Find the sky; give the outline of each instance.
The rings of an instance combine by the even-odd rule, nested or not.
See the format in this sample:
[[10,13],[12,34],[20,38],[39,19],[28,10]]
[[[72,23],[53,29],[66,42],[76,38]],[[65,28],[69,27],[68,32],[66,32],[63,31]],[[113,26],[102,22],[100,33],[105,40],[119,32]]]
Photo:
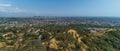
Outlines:
[[120,17],[120,0],[0,0],[0,16],[18,16],[16,17],[23,16],[108,16],[112,17],[110,16]]

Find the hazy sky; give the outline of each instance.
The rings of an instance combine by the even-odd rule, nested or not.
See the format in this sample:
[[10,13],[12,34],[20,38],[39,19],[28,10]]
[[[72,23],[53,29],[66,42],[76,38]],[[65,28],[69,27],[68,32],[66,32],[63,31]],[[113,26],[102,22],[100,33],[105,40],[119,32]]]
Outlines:
[[0,0],[0,16],[120,16],[120,0]]

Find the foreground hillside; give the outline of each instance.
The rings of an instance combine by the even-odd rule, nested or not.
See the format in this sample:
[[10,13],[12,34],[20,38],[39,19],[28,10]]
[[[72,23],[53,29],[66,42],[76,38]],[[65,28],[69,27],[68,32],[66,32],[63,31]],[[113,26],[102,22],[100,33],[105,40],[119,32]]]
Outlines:
[[60,26],[50,25],[46,25],[48,26],[38,27],[11,27],[13,28],[1,27],[0,30],[0,51],[32,51],[30,50],[37,51],[120,51],[120,30],[115,28],[110,28],[106,27],[108,28],[101,27],[95,26],[97,27],[93,26],[89,27],[77,25],[78,26],[73,25],[67,26]]

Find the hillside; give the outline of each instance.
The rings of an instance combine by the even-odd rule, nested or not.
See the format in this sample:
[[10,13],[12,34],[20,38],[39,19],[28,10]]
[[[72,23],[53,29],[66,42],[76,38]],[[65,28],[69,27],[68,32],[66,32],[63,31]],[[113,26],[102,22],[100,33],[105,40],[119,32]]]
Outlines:
[[72,27],[70,26],[66,27],[62,26],[54,26],[50,27],[46,27],[46,29],[45,29],[41,27],[37,28],[39,27],[33,27],[29,28],[23,27],[25,28],[18,28],[10,29],[12,28],[3,29],[1,30],[0,41],[0,50],[7,51],[13,51],[11,50],[20,51],[27,51],[31,50],[40,51],[42,48],[42,51],[119,51],[120,49],[120,30],[115,28],[88,28],[82,27],[82,28],[78,26],[70,28]]
[[79,17],[63,17],[41,18],[35,18],[31,17],[33,18],[1,18],[0,27],[0,51],[120,51],[120,28],[119,19],[117,18],[102,18],[98,17],[98,18]]
[[120,42],[120,31],[116,30],[110,30],[112,31],[106,30],[106,32],[105,33],[101,33],[102,35],[95,34],[97,35],[92,34],[88,35],[84,35],[78,34],[76,30],[68,30],[68,33],[60,34],[59,34],[54,38],[50,40],[50,45],[49,45],[51,49],[54,49],[56,51],[56,50],[61,51],[61,50],[64,51],[62,50],[69,51],[119,51],[120,49],[120,44],[119,46]]

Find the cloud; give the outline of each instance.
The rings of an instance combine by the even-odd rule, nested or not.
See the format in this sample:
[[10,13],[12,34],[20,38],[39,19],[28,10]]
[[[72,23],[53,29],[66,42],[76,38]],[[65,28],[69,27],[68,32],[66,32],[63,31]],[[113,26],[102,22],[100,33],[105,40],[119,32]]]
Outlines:
[[0,6],[5,7],[11,7],[13,5],[9,4],[0,4]]
[[11,8],[7,9],[8,12],[13,13],[27,13],[27,10],[16,7],[17,8]]
[[7,7],[0,7],[0,12],[9,13],[17,13],[24,12],[26,11],[22,9],[15,7],[17,8]]
[[27,11],[24,9],[22,9],[18,7],[12,6],[12,4],[0,4],[0,12],[9,13],[25,13]]
[[39,15],[42,14],[52,14],[54,12],[42,11],[44,10],[37,11],[39,10],[33,10],[21,8],[17,6],[17,7],[11,4],[0,4],[0,13],[4,13],[15,14],[24,14],[22,13],[27,14]]

